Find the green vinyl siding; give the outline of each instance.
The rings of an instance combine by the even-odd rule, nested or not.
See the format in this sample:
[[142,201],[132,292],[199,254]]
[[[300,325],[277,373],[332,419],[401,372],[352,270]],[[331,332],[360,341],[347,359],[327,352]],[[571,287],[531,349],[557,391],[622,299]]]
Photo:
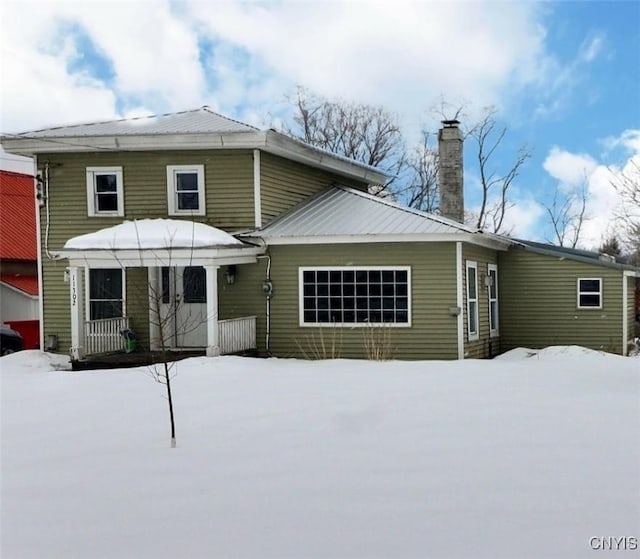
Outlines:
[[[41,236],[43,251],[43,304],[44,336],[55,334],[59,339],[58,351],[66,353],[70,346],[70,319],[69,286],[63,279],[67,261],[54,261],[46,255],[46,251],[54,252],[61,249],[70,238],[119,224],[125,219],[168,218],[166,166],[171,165],[204,164],[205,168],[205,185],[206,215],[192,218],[218,228],[229,230],[251,228],[254,224],[253,177],[253,155],[251,150],[223,151],[192,150],[173,152],[109,152],[42,155],[38,157],[39,168],[48,160],[50,171],[48,209],[40,207]],[[87,206],[86,167],[122,167],[125,217],[103,216],[87,217]],[[136,294],[135,302],[128,296],[127,314],[132,317],[132,326],[148,339],[148,329],[143,299]]]
[[[500,337],[490,337],[489,311],[489,292],[484,279],[488,273],[488,264],[498,265],[497,251],[486,248],[465,243],[463,243],[463,305],[464,327],[464,352],[465,358],[484,358],[494,356],[500,352]],[[477,263],[477,291],[479,326],[479,335],[477,340],[469,340],[467,297],[466,261],[473,261]],[[501,288],[500,281],[498,281],[498,292],[499,298]],[[499,321],[499,333],[503,330]],[[498,309],[500,309],[500,299],[498,299]]]
[[295,162],[268,153],[260,152],[260,181],[262,220],[264,225],[282,213],[317,193],[336,183],[367,191],[367,184]]
[[[544,255],[522,250],[512,250],[499,256],[501,347],[503,351],[518,347],[538,348],[554,345],[577,345],[621,354],[623,305],[622,300],[622,271],[607,267]],[[577,303],[577,278],[602,278],[602,309],[579,309]]]
[[[340,348],[339,355],[346,358],[365,358],[364,339],[367,327],[302,327],[299,323],[299,268],[321,266],[362,266],[374,268],[378,266],[409,266],[411,270],[412,326],[388,328],[394,359],[455,359],[457,355],[457,319],[449,314],[449,308],[456,305],[455,243],[392,243],[385,244],[275,246],[270,248],[273,295],[271,302],[271,324],[270,349],[273,354],[282,357],[302,357],[311,353],[310,345],[323,339],[328,346],[335,339]],[[220,318],[257,314],[258,345],[261,351],[265,352],[266,314],[266,300],[261,291],[262,280],[266,277],[266,259],[260,261],[258,265],[238,266],[236,283],[220,291]]]

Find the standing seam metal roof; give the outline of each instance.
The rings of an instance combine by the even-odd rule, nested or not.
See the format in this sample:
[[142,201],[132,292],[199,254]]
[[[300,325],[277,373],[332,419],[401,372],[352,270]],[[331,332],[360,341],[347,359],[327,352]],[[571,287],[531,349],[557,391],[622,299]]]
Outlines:
[[478,232],[462,224],[433,215],[403,207],[380,198],[340,185],[336,185],[303,203],[254,233],[266,238],[281,237],[300,237],[354,235],[451,234],[472,233]]
[[259,129],[221,115],[205,106],[195,110],[124,119],[49,128],[18,134],[13,137],[47,138],[126,135],[146,135],[157,134],[255,132]]

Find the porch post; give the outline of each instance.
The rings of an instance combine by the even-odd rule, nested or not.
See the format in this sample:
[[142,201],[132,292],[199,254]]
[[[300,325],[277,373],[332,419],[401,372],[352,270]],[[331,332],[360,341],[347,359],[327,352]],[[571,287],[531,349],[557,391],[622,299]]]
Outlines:
[[72,360],[80,360],[84,355],[84,338],[82,314],[82,303],[84,299],[83,280],[83,275],[84,269],[76,266],[70,266],[69,271],[70,298],[71,336],[71,356]]
[[211,357],[220,355],[218,312],[218,293],[217,276],[218,266],[208,265],[204,266],[206,274],[207,326],[207,342],[206,355]]

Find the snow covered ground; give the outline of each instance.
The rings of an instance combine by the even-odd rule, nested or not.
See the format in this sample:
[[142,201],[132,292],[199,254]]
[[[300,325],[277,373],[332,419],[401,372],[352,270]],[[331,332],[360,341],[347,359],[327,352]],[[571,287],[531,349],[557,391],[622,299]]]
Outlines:
[[171,450],[164,388],[150,380],[144,368],[89,372],[60,371],[66,359],[31,350],[0,359],[2,448],[1,477],[1,558],[6,559],[179,558],[436,557],[592,557],[594,538],[640,537],[640,360],[563,347],[534,352],[519,349],[493,361],[435,362],[396,362],[264,360],[231,357],[190,359],[180,362],[174,385],[178,447]]

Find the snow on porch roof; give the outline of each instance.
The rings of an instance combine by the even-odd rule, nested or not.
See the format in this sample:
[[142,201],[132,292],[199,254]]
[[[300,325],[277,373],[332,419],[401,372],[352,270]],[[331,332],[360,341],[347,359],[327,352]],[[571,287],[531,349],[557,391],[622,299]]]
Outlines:
[[143,220],[126,221],[118,225],[72,238],[65,243],[63,250],[92,250],[187,249],[221,247],[240,248],[247,246],[231,235],[217,228],[199,222],[165,219],[141,219]]

